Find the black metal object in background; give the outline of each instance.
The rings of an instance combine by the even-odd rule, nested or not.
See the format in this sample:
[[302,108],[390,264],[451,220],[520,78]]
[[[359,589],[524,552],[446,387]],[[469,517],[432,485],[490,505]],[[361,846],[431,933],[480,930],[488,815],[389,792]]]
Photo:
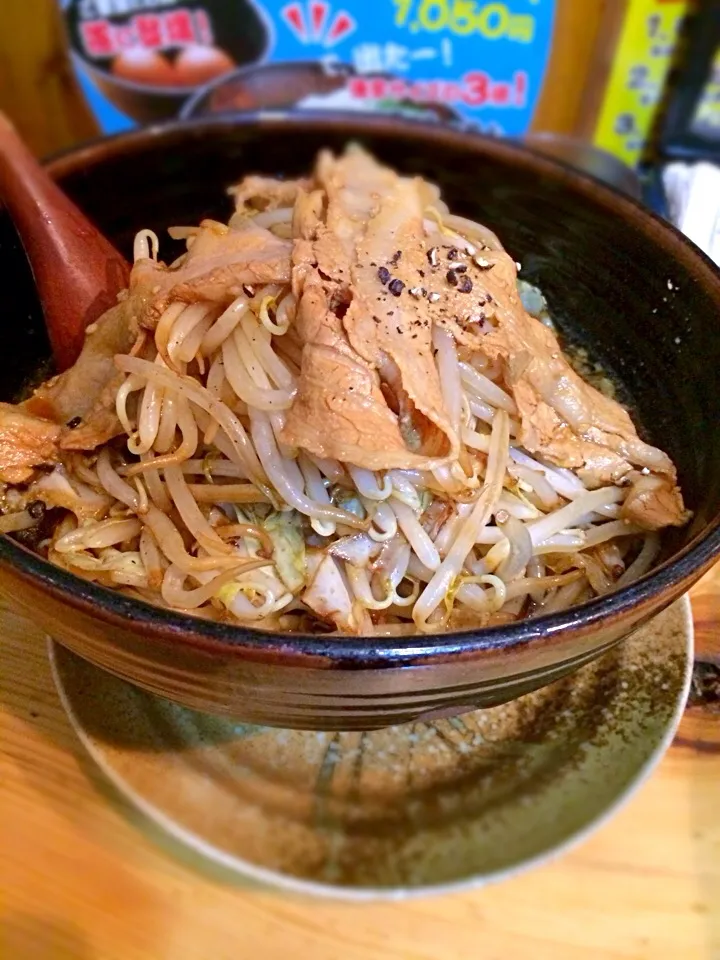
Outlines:
[[[720,63],[717,59],[720,48],[720,4],[712,0],[702,4],[690,23],[681,72],[668,101],[659,140],[659,149],[663,160],[699,160],[720,161]],[[699,108],[713,99],[717,106],[715,110],[705,110],[699,113]]]

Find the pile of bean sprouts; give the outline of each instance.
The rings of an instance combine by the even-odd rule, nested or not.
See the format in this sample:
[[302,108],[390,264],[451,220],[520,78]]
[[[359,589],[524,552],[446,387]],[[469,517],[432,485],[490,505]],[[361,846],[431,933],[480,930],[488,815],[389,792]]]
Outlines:
[[[99,519],[68,510],[44,546],[50,559],[73,572],[175,610],[276,631],[313,632],[332,629],[378,636],[476,627],[562,609],[630,582],[648,570],[658,553],[658,537],[620,519],[626,489],[612,485],[589,491],[576,474],[530,455],[516,441],[520,431],[515,403],[503,380],[501,366],[458,347],[450,333],[436,327],[432,342],[448,418],[461,436],[462,454],[458,461],[431,471],[398,469],[376,472],[286,447],[278,440],[296,391],[301,349],[291,332],[297,303],[289,286],[246,287],[226,309],[211,303],[170,302],[142,349],[115,359],[125,378],[115,402],[125,436],[90,454],[74,454],[43,482],[68,485],[75,497],[106,504]],[[463,245],[494,242],[482,226],[447,215],[438,241]],[[290,238],[293,210],[288,207],[256,214],[255,223]],[[148,230],[137,235],[134,258],[158,257],[158,239]],[[173,234],[192,243],[196,228],[177,228]],[[435,218],[425,222],[429,239],[440,230]]]

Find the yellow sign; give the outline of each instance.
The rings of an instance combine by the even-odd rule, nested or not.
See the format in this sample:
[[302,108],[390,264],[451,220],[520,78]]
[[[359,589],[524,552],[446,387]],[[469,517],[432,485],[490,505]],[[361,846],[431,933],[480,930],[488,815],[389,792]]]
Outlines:
[[690,0],[629,0],[619,42],[594,137],[595,145],[610,152],[633,167],[637,164],[645,147],[671,64],[680,27],[690,5]]

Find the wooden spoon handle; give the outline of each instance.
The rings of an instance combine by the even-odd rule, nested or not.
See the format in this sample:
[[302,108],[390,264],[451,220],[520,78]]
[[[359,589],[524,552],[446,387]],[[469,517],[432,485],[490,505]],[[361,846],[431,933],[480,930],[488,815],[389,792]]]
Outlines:
[[83,345],[86,327],[116,302],[116,294],[128,284],[129,267],[126,261],[53,181],[27,148],[6,116],[0,112],[0,197],[7,207],[19,233],[35,278],[57,367],[62,371],[73,364]]

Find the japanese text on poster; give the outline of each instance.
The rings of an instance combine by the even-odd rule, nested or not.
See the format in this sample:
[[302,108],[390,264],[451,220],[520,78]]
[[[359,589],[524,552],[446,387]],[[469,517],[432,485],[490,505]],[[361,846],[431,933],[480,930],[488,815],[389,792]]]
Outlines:
[[[218,84],[225,77],[276,64],[316,64],[344,78],[341,84],[311,84],[308,71],[302,83],[285,85],[285,103],[274,91],[271,106],[398,112],[467,125],[496,134],[520,135],[528,129],[543,84],[552,37],[556,0],[326,0],[62,0],[82,86],[105,131],[110,132],[147,120],[147,104],[137,103],[144,84],[155,96],[152,109],[163,110],[159,93],[167,88],[168,115],[181,113],[206,84]],[[257,81],[255,95],[262,99],[262,83]],[[209,54],[200,58],[198,48]]]

